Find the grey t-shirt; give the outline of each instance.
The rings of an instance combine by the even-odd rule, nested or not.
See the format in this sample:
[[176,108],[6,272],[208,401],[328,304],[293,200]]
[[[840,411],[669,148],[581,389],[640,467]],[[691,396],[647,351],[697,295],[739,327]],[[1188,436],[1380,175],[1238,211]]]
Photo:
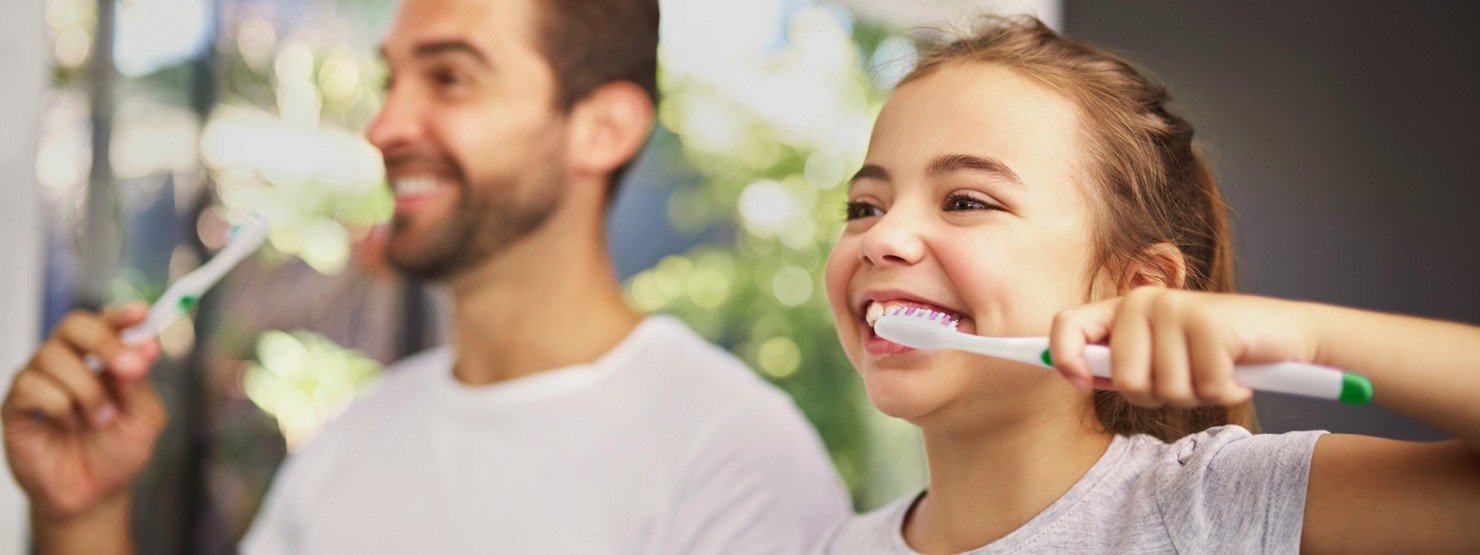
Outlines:
[[[967,554],[972,555],[1025,553],[1296,553],[1299,549],[1311,456],[1320,431],[1254,435],[1239,426],[1223,426],[1194,434],[1169,444],[1148,436],[1116,437],[1100,460],[1063,496],[1015,532]],[[902,539],[904,517],[923,493],[848,520],[833,529],[819,549],[822,554],[916,554]]]

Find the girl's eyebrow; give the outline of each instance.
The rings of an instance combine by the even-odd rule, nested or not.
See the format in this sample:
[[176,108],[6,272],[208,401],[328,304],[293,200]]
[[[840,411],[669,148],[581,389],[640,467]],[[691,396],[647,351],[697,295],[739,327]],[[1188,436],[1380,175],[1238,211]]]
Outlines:
[[934,159],[927,168],[927,175],[938,176],[959,171],[969,171],[989,174],[1010,184],[1022,187],[1023,183],[1017,174],[1004,163],[997,159],[965,154],[947,154]]
[[887,182],[890,180],[889,173],[881,166],[873,164],[864,164],[858,171],[849,181],[850,185],[862,179],[875,179]]
[[[1017,187],[1023,187],[1023,181],[1009,166],[997,159],[967,154],[947,154],[935,158],[927,167],[927,174],[933,177],[960,171],[969,171],[987,174]],[[890,174],[883,167],[875,164],[864,164],[849,181],[850,187],[859,180],[872,179],[890,182]]]

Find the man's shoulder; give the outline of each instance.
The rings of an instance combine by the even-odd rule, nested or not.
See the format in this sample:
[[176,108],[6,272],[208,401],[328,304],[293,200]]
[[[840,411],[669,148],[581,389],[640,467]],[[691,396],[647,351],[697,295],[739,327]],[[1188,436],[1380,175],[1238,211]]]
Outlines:
[[330,450],[329,445],[353,440],[360,434],[379,435],[393,426],[395,419],[404,420],[406,414],[420,414],[420,406],[435,402],[433,391],[436,381],[450,371],[452,356],[450,348],[443,346],[424,351],[391,364],[383,372],[378,382],[365,393],[352,401],[342,413],[332,419],[319,434],[308,443],[306,452]]
[[413,403],[418,399],[429,396],[435,381],[444,377],[451,370],[453,357],[450,347],[440,346],[410,356],[388,365],[383,372],[380,382],[366,394],[352,403],[345,416],[363,412],[375,412],[374,405]]
[[648,394],[667,399],[673,403],[702,407],[707,414],[724,414],[726,410],[759,403],[763,406],[780,408],[791,405],[790,398],[777,387],[764,379],[732,353],[708,341],[672,315],[650,316],[644,327],[641,347],[621,363],[632,367],[621,370],[633,374],[637,386],[646,389]]

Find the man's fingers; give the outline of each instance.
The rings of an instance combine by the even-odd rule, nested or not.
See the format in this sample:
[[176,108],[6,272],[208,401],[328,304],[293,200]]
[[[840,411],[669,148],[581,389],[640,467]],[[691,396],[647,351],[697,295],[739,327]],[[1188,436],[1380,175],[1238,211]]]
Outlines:
[[37,354],[33,368],[49,377],[61,386],[72,402],[88,419],[94,426],[105,426],[116,416],[116,409],[100,376],[88,369],[77,354],[53,342],[48,342]]
[[33,369],[26,369],[19,373],[11,384],[11,391],[6,398],[3,409],[4,417],[8,422],[19,419],[40,417],[56,423],[66,429],[75,429],[79,424],[72,399],[60,383]]
[[80,311],[74,311],[64,318],[53,334],[54,339],[60,340],[77,353],[93,355],[103,362],[108,369],[128,379],[135,379],[148,372],[148,361],[122,343],[118,330],[107,318]]
[[108,310],[103,313],[103,318],[112,326],[118,330],[122,330],[142,322],[147,317],[149,308],[145,303],[131,303],[126,305]]
[[137,376],[130,376],[116,371],[112,373],[112,391],[119,402],[120,408],[131,416],[143,418],[162,426],[167,417],[162,403],[148,378],[148,371],[158,359],[161,354],[161,348],[157,340],[151,339],[130,347],[144,362],[143,369]]

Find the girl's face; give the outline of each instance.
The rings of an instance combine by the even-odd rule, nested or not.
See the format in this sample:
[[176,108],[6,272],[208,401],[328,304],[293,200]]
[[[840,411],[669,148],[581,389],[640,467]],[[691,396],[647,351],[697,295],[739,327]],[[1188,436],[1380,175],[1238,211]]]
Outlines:
[[1092,266],[1093,215],[1079,177],[1076,149],[1077,114],[1070,100],[997,65],[955,62],[898,89],[884,107],[876,123],[865,163],[850,184],[846,228],[826,264],[826,287],[843,347],[862,376],[871,399],[884,413],[918,423],[958,406],[979,419],[981,410],[1016,411],[1038,408],[1046,394],[1072,398],[1078,393],[1052,371],[954,351],[924,352],[910,350],[877,337],[868,321],[870,305],[923,307],[959,318],[959,331],[990,336],[1046,336],[1056,312],[1088,301]]

